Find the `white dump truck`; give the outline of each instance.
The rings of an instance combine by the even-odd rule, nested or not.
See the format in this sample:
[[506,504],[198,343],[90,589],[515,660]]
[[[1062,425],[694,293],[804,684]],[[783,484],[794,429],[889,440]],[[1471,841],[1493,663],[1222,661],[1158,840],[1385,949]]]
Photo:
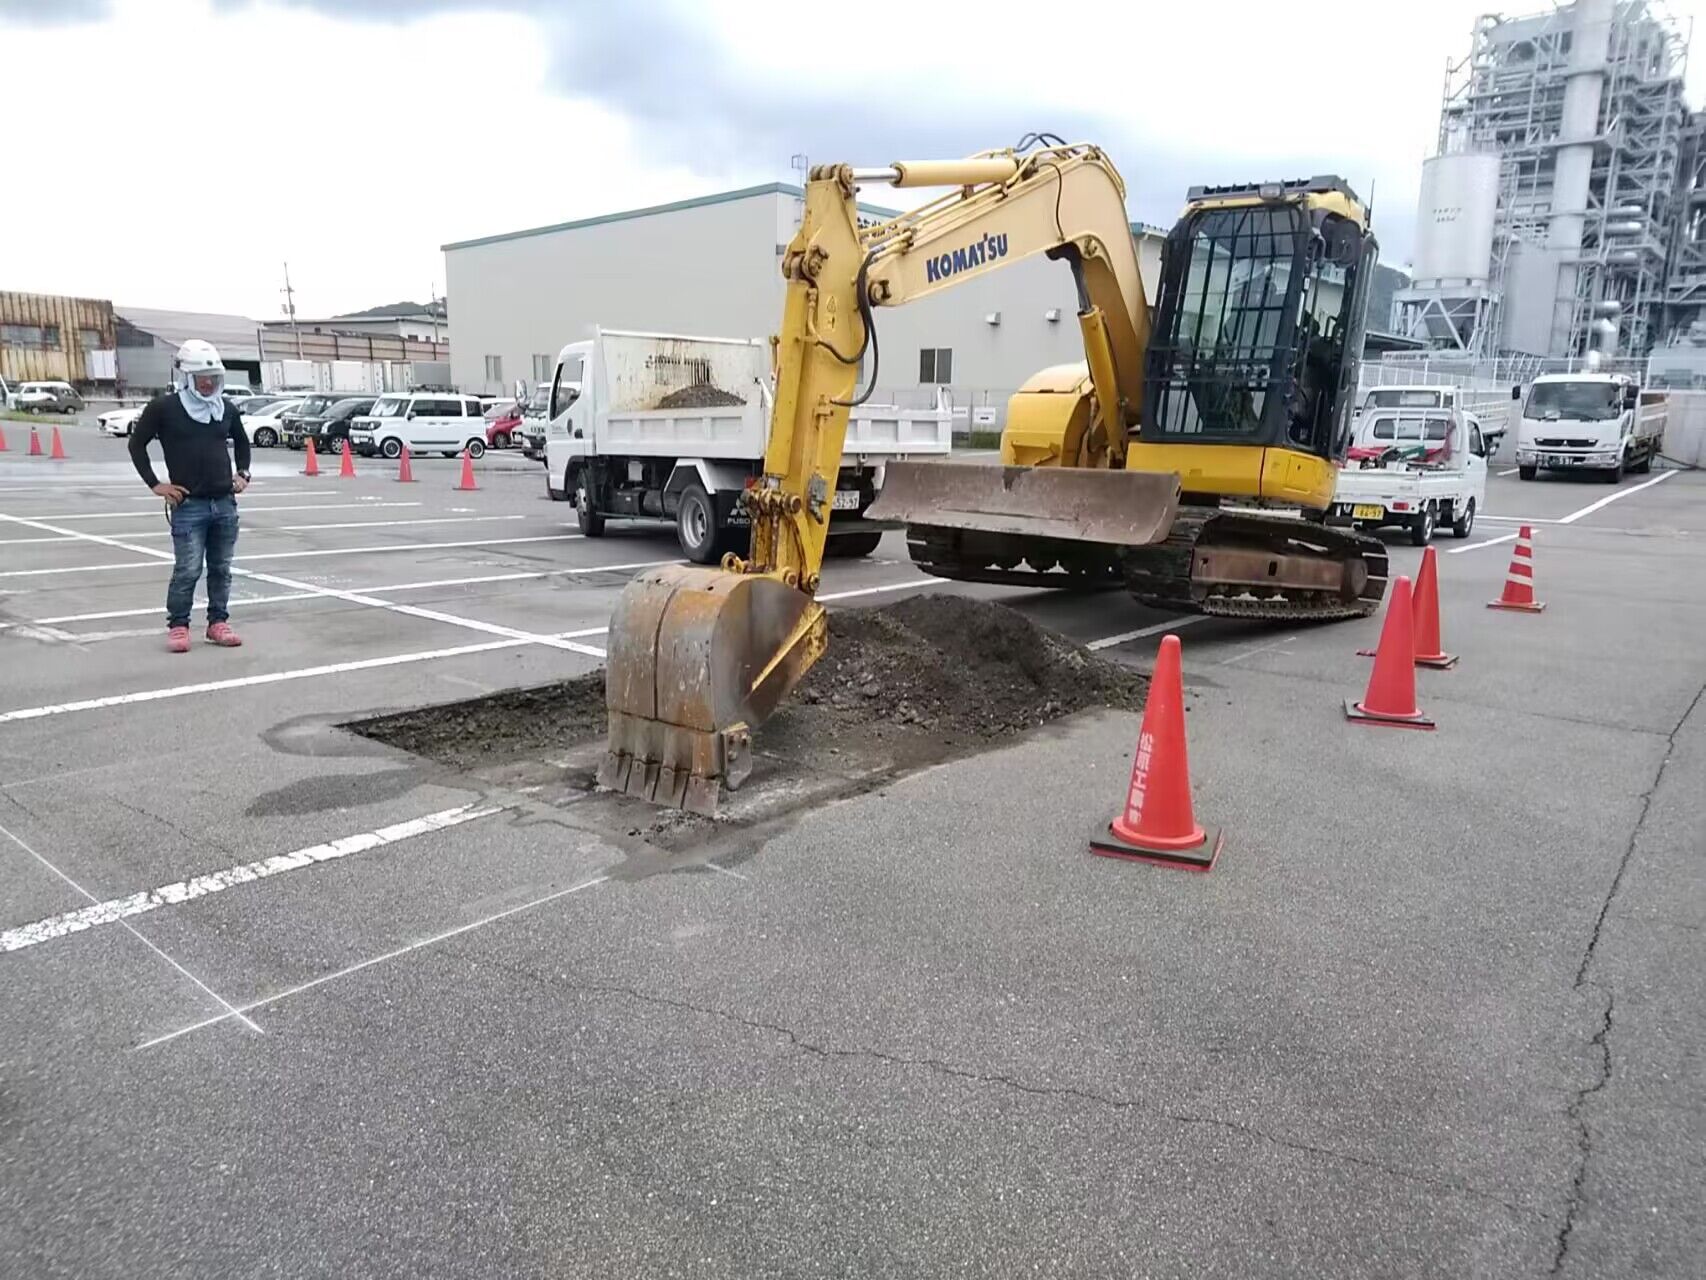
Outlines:
[[1477,514],[1485,507],[1486,479],[1485,443],[1475,419],[1456,408],[1367,408],[1358,419],[1355,439],[1338,477],[1327,521],[1367,530],[1396,525],[1407,529],[1414,545],[1425,545],[1440,526],[1448,526],[1457,538],[1469,537]]
[[[601,537],[610,518],[674,522],[683,554],[702,565],[744,545],[748,524],[742,498],[748,483],[761,474],[773,394],[768,345],[762,341],[599,330],[591,340],[567,344],[559,354],[548,410],[545,456],[548,492],[553,499],[573,501],[581,530],[587,537]],[[952,447],[952,408],[942,393],[927,410],[865,404],[852,410],[834,495],[828,555],[859,556],[874,551],[884,527],[863,517],[875,497],[889,461],[946,455]]]
[[1538,376],[1529,386],[1525,398],[1522,386],[1512,388],[1512,401],[1520,403],[1516,450],[1520,479],[1535,480],[1541,470],[1591,471],[1615,485],[1624,473],[1647,473],[1661,449],[1668,410],[1664,391],[1643,391],[1636,379],[1623,374],[1585,372]]

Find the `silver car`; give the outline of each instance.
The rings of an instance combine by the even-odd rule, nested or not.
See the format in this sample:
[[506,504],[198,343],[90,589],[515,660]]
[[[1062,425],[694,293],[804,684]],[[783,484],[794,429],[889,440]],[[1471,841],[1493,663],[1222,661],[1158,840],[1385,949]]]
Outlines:
[[58,381],[23,382],[11,398],[15,408],[29,412],[58,412],[68,414],[80,412],[86,407],[83,398],[69,383]]

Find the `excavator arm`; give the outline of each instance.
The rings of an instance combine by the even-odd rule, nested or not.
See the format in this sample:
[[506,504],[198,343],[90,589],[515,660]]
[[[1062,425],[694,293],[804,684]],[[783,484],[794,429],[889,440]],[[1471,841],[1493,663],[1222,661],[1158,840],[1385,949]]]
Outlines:
[[[782,257],[786,291],[781,330],[774,341],[775,399],[763,473],[744,498],[753,525],[748,557],[727,556],[719,570],[672,566],[643,574],[625,589],[612,620],[606,678],[611,741],[599,778],[604,786],[704,813],[714,813],[722,787],[738,785],[751,770],[751,729],[766,718],[825,650],[828,625],[817,592],[848,418],[867,359],[873,385],[881,357],[872,311],[918,300],[1038,253],[1066,261],[1074,276],[1101,448],[1116,469],[1138,424],[1149,316],[1118,173],[1098,148],[1075,145],[988,152],[965,160],[894,164],[875,171],[820,165],[808,176],[801,225]],[[1069,539],[1091,537],[1136,545],[1165,538],[1178,498],[1178,477],[1105,470],[1093,478],[1056,469],[1013,470],[1014,493],[976,499],[991,527]],[[862,225],[856,190],[863,183],[954,189],[909,213]],[[1081,501],[1053,501],[1045,490],[1057,479],[1107,481],[1108,500],[1088,507],[1119,512],[1120,531],[1084,528]],[[948,478],[962,467],[929,467]]]

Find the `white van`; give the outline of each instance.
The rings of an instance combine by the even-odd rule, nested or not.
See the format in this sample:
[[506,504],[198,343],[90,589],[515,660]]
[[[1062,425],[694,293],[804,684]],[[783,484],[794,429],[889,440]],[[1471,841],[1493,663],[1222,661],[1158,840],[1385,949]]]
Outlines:
[[352,419],[348,435],[351,449],[365,456],[400,457],[405,444],[413,455],[437,452],[452,458],[466,449],[471,458],[480,458],[486,450],[485,424],[480,400],[476,396],[434,391],[383,394],[377,398],[371,413]]

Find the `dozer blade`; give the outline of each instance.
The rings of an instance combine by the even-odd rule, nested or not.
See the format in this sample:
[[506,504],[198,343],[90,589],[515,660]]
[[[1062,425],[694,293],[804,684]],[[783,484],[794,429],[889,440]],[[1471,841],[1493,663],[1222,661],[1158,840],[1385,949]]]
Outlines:
[[750,732],[764,721],[822,653],[828,636],[823,608],[804,593],[775,578],[675,565],[652,570],[635,578],[619,596],[609,632],[606,685],[609,732],[607,753],[597,775],[601,786],[708,816],[715,815],[722,788],[737,788],[751,771]]
[[897,462],[887,465],[881,492],[866,514],[871,519],[902,521],[907,524],[1027,537],[1145,547],[1164,540],[1172,527],[1180,498],[1180,481],[1175,473],[1076,468]]

